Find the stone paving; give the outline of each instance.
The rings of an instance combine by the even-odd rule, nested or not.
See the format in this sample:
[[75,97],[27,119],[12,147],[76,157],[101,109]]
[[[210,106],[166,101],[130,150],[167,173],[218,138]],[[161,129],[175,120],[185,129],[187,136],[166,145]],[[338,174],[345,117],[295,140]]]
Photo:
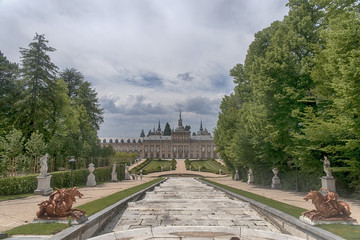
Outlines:
[[235,199],[231,199],[223,193],[198,181],[193,178],[171,178],[154,189],[154,191],[147,193],[144,199],[136,202],[129,203],[127,208],[112,231],[120,231],[143,227],[174,226],[219,226],[234,227],[239,226],[251,229],[279,232],[275,227],[261,217],[255,210],[250,207],[248,203]]

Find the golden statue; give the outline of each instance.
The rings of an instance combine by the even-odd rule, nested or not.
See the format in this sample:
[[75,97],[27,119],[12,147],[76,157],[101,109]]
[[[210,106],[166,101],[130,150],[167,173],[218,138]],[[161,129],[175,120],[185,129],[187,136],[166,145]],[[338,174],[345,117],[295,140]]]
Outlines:
[[83,195],[74,187],[69,189],[62,188],[64,189],[57,189],[49,196],[49,200],[46,200],[38,204],[40,209],[36,214],[38,218],[46,218],[44,219],[53,218],[61,218],[70,216],[77,219],[84,215],[85,211],[76,208],[72,209],[72,205],[76,201],[75,197],[81,198]]

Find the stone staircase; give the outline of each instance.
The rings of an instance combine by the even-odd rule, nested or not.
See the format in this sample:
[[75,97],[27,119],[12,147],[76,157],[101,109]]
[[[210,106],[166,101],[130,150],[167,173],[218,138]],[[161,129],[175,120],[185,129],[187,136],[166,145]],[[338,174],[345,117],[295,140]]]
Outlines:
[[154,191],[146,193],[145,198],[139,201],[128,203],[128,206],[115,226],[113,232],[141,228],[173,226],[207,226],[238,227],[279,233],[279,230],[264,219],[247,203],[236,199],[230,199],[227,195],[192,178],[171,178],[154,189]]

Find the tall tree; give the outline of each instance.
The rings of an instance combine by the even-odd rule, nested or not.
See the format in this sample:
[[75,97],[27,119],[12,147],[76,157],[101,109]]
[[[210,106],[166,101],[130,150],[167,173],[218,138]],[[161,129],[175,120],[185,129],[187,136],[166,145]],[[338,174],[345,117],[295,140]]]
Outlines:
[[17,168],[18,164],[17,160],[22,152],[24,147],[23,142],[24,144],[24,138],[21,131],[19,130],[13,129],[4,137],[0,138],[0,147],[2,154],[1,159],[2,159],[1,163],[0,172],[5,175],[9,172],[10,172],[10,176],[15,176],[17,172]]
[[171,135],[171,131],[170,124],[167,122],[164,129],[164,136],[170,136]]
[[20,97],[21,90],[18,79],[19,72],[18,65],[9,61],[0,50],[0,87],[1,85],[0,92],[0,136],[4,135],[12,129],[16,114],[14,106],[15,101]]
[[37,173],[39,169],[39,163],[38,159],[43,155],[44,155],[47,147],[47,145],[44,140],[43,135],[43,134],[38,131],[32,133],[29,140],[25,143],[25,147],[28,155],[33,159],[32,164],[33,173]]
[[52,98],[58,67],[52,62],[48,53],[54,52],[55,49],[47,45],[48,41],[43,34],[36,34],[33,40],[29,45],[29,48],[20,48],[21,58],[21,70],[22,80],[24,81],[25,89],[23,96],[18,105],[20,108],[20,116],[17,121],[23,131],[24,135],[29,137],[32,132],[38,131],[48,137],[48,119],[51,115],[51,111],[54,102]]
[[353,0],[348,1],[315,1],[322,5],[324,14],[321,38],[327,40],[322,44],[323,50],[315,56],[316,64],[312,76],[317,86],[311,90],[314,104],[309,106],[301,112],[298,112],[302,120],[302,128],[300,133],[296,137],[304,143],[302,149],[306,148],[311,153],[310,157],[305,155],[303,150],[299,153],[306,161],[308,165],[316,166],[319,158],[320,159],[326,155],[331,162],[333,169],[340,172],[336,174],[339,179],[345,179],[344,186],[349,186],[355,189],[360,183],[360,122],[359,118],[360,110],[360,102],[359,104],[360,92],[359,76],[360,68],[360,6],[359,1]]

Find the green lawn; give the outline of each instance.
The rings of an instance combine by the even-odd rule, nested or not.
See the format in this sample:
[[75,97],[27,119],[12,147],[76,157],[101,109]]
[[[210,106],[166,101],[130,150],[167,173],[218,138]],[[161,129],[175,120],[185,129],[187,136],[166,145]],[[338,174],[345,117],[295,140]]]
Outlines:
[[144,170],[148,173],[156,172],[160,172],[161,171],[161,167],[163,167],[163,171],[169,171],[170,169],[171,164],[171,160],[152,160],[149,164],[144,167],[143,170]]
[[10,200],[23,198],[34,195],[33,193],[27,193],[25,194],[10,195],[6,196],[0,196],[0,201]]
[[94,201],[86,203],[77,207],[78,208],[85,211],[87,216],[90,216],[98,212],[115,203],[133,194],[154,184],[162,180],[164,178],[158,178],[149,182],[136,186],[132,188],[121,191]]
[[[131,195],[152,185],[162,180],[164,178],[158,178],[149,182],[136,186],[132,188],[121,191],[94,201],[76,207],[85,211],[87,216],[90,216],[121,200]],[[14,235],[51,235],[61,231],[69,226],[67,224],[53,223],[29,223],[31,224],[22,225],[7,231],[6,232],[9,236]]]
[[221,169],[223,175],[224,174],[228,172],[227,168],[214,160],[192,160],[191,162],[190,160],[191,170],[194,171],[198,171],[200,166],[201,171],[206,172],[219,173],[219,169]]
[[57,233],[67,228],[69,224],[57,223],[36,223],[32,224],[28,224],[19,226],[5,232],[10,236],[15,235],[52,235]]
[[[252,193],[224,185],[211,181],[207,179],[203,179],[203,180],[220,187],[235,193],[272,207],[281,211],[297,218],[299,218],[302,212],[307,211],[307,209],[297,207],[268,198]],[[354,226],[339,224],[332,224],[328,225],[322,224],[324,225],[316,225],[318,227],[333,233],[345,239],[354,240],[360,240],[360,226]]]

